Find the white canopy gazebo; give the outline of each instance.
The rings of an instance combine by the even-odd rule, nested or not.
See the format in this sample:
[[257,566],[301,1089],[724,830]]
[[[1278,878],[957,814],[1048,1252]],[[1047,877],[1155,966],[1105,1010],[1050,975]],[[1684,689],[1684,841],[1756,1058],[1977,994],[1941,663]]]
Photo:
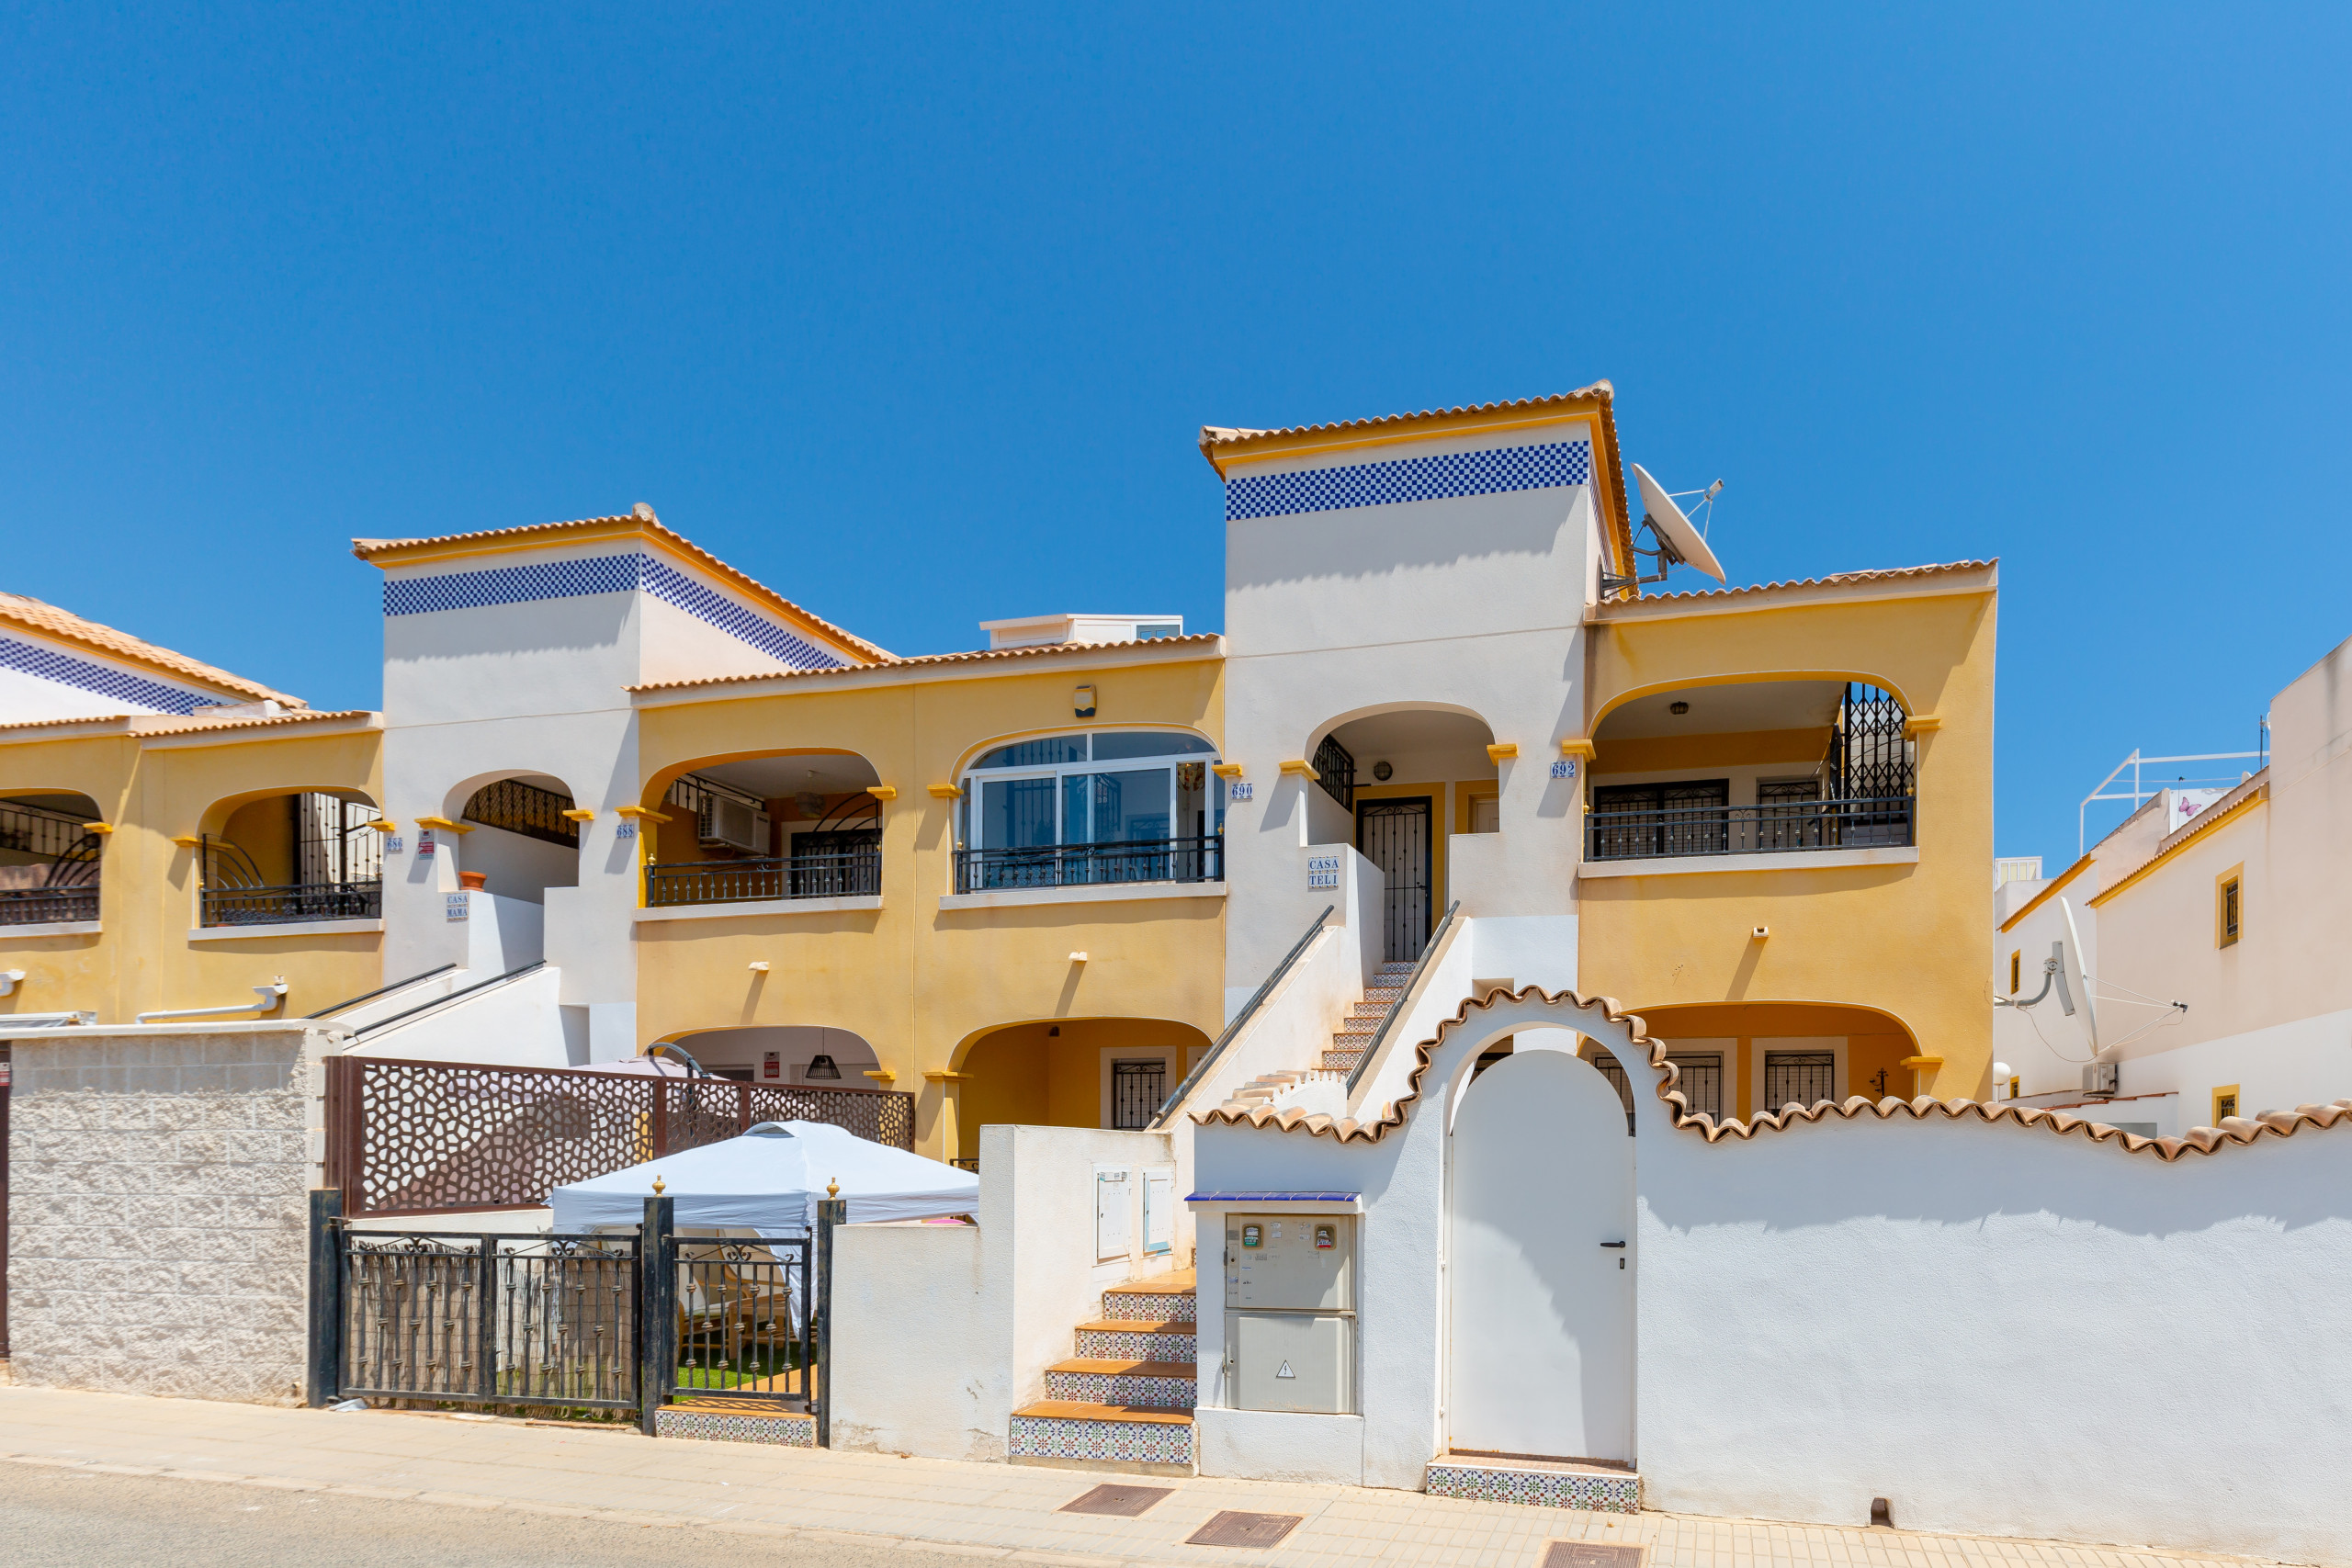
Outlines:
[[836,1183],[851,1223],[914,1220],[977,1213],[979,1179],[949,1165],[863,1138],[836,1125],[796,1121],[760,1123],[741,1136],[684,1151],[554,1190],[549,1201],[557,1232],[638,1227],[657,1178],[673,1203],[677,1229],[748,1231],[759,1235],[783,1235],[814,1230],[817,1204]]

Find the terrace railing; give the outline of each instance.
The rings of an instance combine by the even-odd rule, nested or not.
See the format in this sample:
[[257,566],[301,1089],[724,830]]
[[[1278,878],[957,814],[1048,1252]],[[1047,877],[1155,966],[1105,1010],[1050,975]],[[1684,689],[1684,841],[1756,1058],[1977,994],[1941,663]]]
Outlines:
[[646,866],[646,906],[659,908],[730,902],[879,895],[881,888],[881,856],[878,848],[829,854],[656,863]]
[[1879,798],[1774,802],[1754,807],[1707,806],[1590,812],[1588,818],[1586,859],[1600,861],[1909,846],[1916,842],[1916,797],[1906,795]]
[[60,887],[0,888],[0,926],[98,920],[98,887],[93,885]]
[[379,919],[382,913],[381,881],[270,886],[227,886],[204,888],[201,897],[201,922],[205,927],[268,925],[340,919]]
[[1191,883],[1223,880],[1225,873],[1222,835],[1190,838],[1012,849],[960,850],[956,852],[956,891],[960,893],[1023,888],[1163,882]]

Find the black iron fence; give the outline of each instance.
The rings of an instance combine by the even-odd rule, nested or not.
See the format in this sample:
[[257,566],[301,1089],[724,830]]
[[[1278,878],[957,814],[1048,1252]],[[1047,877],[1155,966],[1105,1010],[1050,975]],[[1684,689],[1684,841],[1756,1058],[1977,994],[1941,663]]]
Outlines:
[[338,1230],[341,1351],[335,1396],[589,1410],[636,1410],[639,1400],[639,1244],[637,1235],[397,1234]]
[[1915,843],[1916,797],[1893,797],[1776,802],[1756,807],[1703,806],[1624,810],[1596,810],[1589,814],[1586,857],[1592,861],[1905,846]]
[[1140,883],[1222,881],[1225,875],[1222,834],[1192,838],[1014,849],[962,850],[956,852],[956,891],[962,893],[1004,889]]
[[648,864],[645,873],[646,906],[656,908],[729,902],[878,895],[881,890],[881,856],[878,848],[838,853]]
[[201,922],[205,927],[263,925],[338,919],[379,919],[383,911],[380,881],[249,887],[207,887],[202,891]]
[[327,1183],[344,1193],[344,1213],[401,1215],[543,1205],[555,1187],[740,1134],[760,1122],[811,1121],[839,1126],[874,1142],[912,1150],[914,1096],[902,1091],[809,1085],[759,1085],[713,1078],[427,1062],[343,1055],[326,1062]]
[[804,1235],[707,1241],[673,1237],[668,1242],[676,1303],[677,1348],[673,1391],[681,1397],[809,1401],[813,1389],[810,1237]]

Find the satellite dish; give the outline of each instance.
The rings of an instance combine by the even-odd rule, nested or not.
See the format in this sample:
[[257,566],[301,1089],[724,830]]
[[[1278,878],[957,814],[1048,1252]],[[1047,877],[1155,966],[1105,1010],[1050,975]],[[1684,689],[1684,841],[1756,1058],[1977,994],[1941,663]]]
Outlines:
[[1727,581],[1725,572],[1708,545],[1682,510],[1655,479],[1638,463],[1631,467],[1647,514],[1645,520],[1659,542],[1664,558],[1674,564],[1687,564],[1721,582]]
[[2066,934],[2060,947],[2060,1000],[2068,1016],[2079,1016],[2095,1055],[2099,1049],[2095,1004],[2088,978],[2083,968],[2077,927],[2070,903],[2062,897],[2057,900]]

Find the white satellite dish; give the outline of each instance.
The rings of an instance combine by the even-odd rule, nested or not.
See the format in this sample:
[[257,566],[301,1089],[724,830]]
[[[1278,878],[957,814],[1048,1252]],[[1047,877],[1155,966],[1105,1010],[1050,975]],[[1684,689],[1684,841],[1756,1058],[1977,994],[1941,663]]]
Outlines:
[[2066,933],[2058,954],[2061,965],[2058,976],[2062,1007],[2071,1016],[2079,1016],[2095,1056],[2099,1048],[2095,1003],[2089,980],[2082,966],[2080,942],[2074,913],[2068,901],[2063,897],[2057,900]]
[[[1727,581],[1725,571],[1703,538],[1682,510],[1657,480],[1639,464],[1633,464],[1632,468],[1647,515],[1645,520],[1660,544],[1662,556],[1669,563],[1689,565],[1721,582]],[[1711,499],[1720,484],[1705,493]]]

